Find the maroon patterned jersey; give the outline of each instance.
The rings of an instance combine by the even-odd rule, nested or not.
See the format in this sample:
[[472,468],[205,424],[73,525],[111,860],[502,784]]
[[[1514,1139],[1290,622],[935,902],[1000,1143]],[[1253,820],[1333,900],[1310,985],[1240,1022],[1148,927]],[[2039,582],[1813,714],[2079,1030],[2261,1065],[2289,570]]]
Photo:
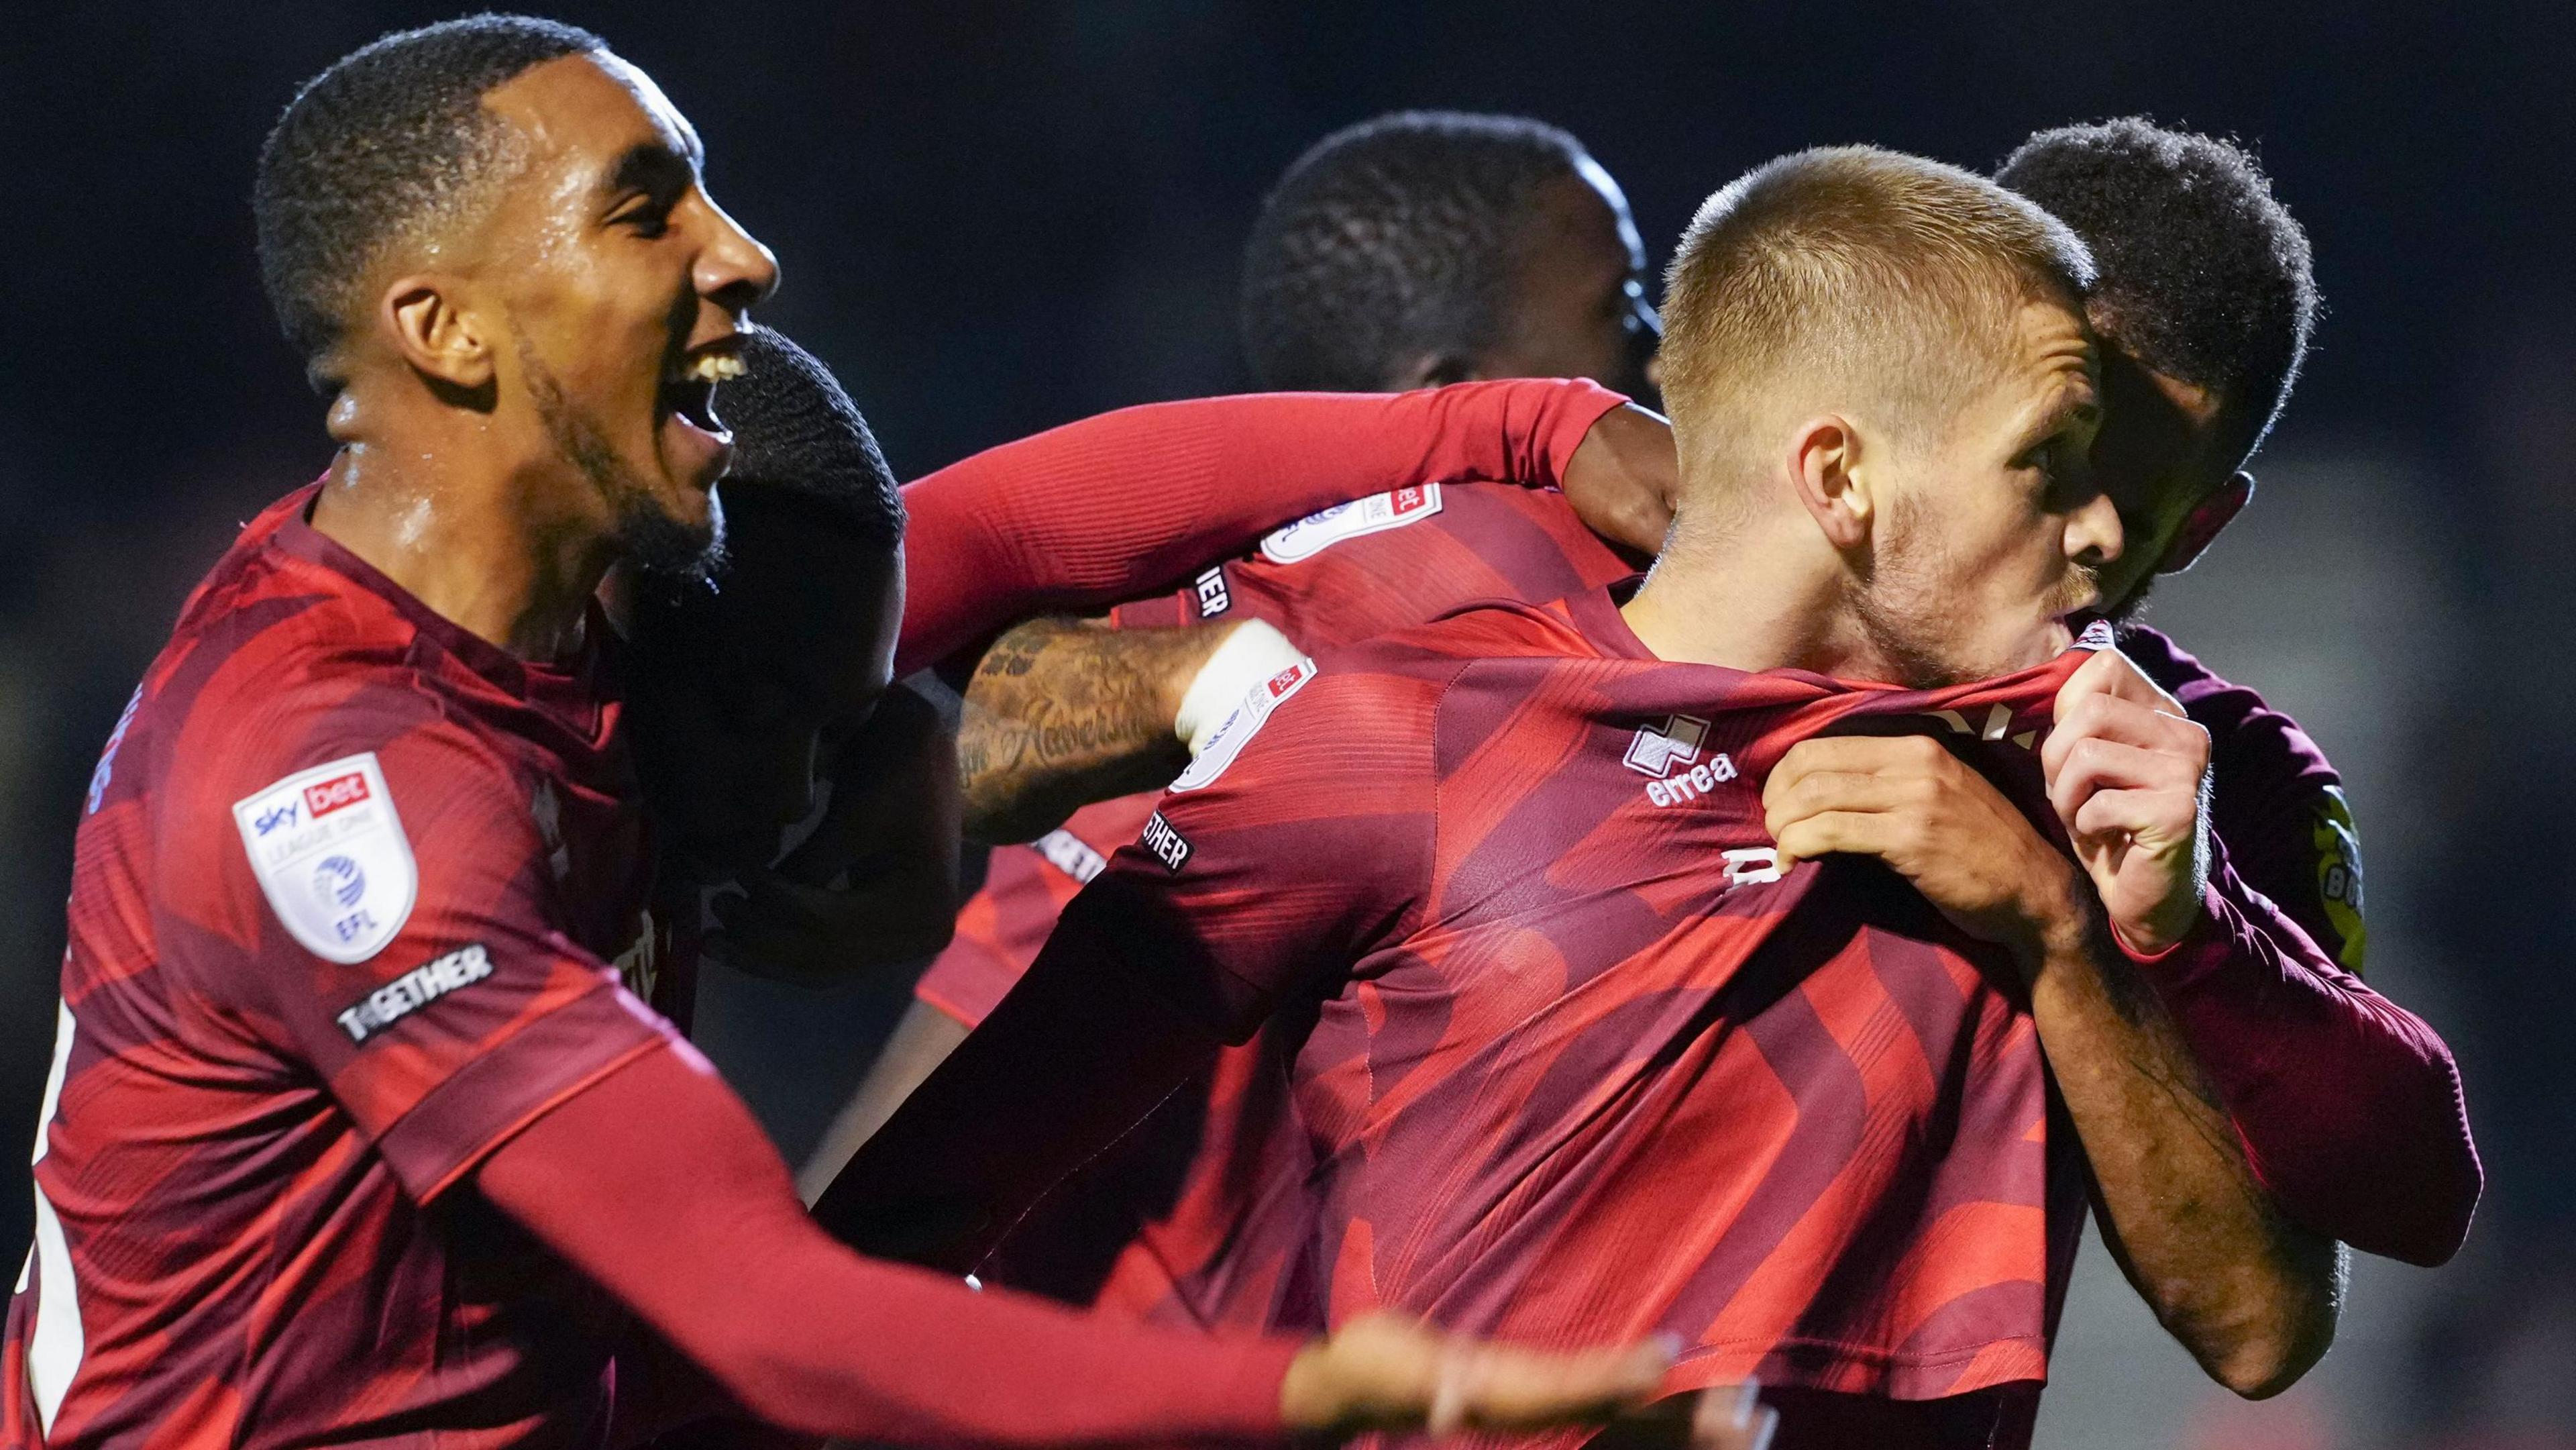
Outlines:
[[[1926,730],[1947,736],[2045,823],[2035,748],[2078,654],[2003,680],[1931,693],[1657,661],[1599,589],[1552,606],[1488,605],[1281,674],[1239,712],[1071,910],[1033,970],[1051,982],[1141,971],[1224,1036],[1266,1021],[1273,1078],[1240,1049],[1220,1069],[1215,1131],[1179,1204],[1131,1246],[1118,1272],[1169,1296],[1150,1310],[1199,1320],[1303,1327],[1390,1305],[1465,1332],[1545,1345],[1591,1344],[1669,1330],[1686,1344],[1676,1389],[1739,1379],[1916,1401],[2039,1379],[2083,1210],[2080,1149],[2053,1113],[2040,1047],[2010,963],[1951,929],[1911,888],[1878,864],[1845,858],[1780,871],[1763,826],[1759,783],[1794,741],[1839,730]],[[977,1034],[934,1077],[917,1109],[946,1120],[1006,1121],[1010,1091],[1061,1091],[1028,1041]]]
[[[1167,627],[1254,617],[1269,622],[1309,651],[1336,648],[1424,622],[1472,600],[1552,600],[1618,581],[1637,568],[1582,524],[1560,493],[1480,481],[1408,487],[1338,505],[1273,531],[1248,556],[1209,567],[1178,592],[1119,606],[1111,616],[1121,627]],[[917,996],[968,1026],[977,1024],[1028,967],[1070,898],[1117,848],[1135,839],[1158,796],[1150,792],[1085,807],[1035,844],[995,848],[985,884],[960,912],[956,937],[918,983]]]
[[606,1433],[621,1312],[458,1184],[486,1152],[554,1103],[668,1037],[666,1024],[623,988],[609,963],[639,942],[645,882],[640,821],[597,616],[588,652],[563,669],[526,665],[442,619],[304,522],[308,488],[254,522],[192,597],[98,763],[79,830],[56,1049],[37,1148],[38,1242],[8,1310],[0,1421],[25,1440],[163,1446],[251,1444],[590,1445]]

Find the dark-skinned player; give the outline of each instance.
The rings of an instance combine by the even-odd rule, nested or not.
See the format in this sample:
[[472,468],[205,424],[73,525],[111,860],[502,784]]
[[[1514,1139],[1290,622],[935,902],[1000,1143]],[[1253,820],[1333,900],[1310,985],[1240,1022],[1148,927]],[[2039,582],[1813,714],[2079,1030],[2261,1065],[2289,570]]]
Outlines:
[[[743,312],[776,284],[775,262],[702,189],[698,139],[655,85],[581,30],[489,15],[389,37],[341,61],[300,92],[263,151],[255,197],[264,281],[330,410],[332,467],[256,519],[195,593],[101,757],[80,829],[61,1022],[38,1148],[39,1246],[8,1315],[0,1404],[12,1437],[48,1443],[606,1445],[721,1410],[808,1432],[937,1444],[1268,1438],[1376,1424],[1518,1424],[1600,1413],[1651,1386],[1663,1360],[1653,1348],[1555,1359],[1481,1348],[1385,1319],[1329,1342],[1203,1340],[1132,1330],[853,1256],[816,1233],[748,1112],[611,966],[642,938],[647,852],[622,728],[621,651],[595,597],[611,567],[698,568],[717,532],[712,486],[728,461],[716,386],[738,370]],[[885,487],[846,489],[838,502],[891,581],[900,510]]]
[[[2448,1258],[2464,1231],[2480,1185],[2448,1052],[2427,1025],[2359,984],[2358,858],[2335,774],[2305,735],[2251,692],[2219,679],[2154,631],[2133,628],[2125,645],[2211,734],[2221,866],[2283,907],[2288,924],[2208,917],[2190,945],[2146,971],[2209,1074],[2260,1178],[2294,1219],[2366,1249],[2426,1264]],[[2109,421],[2098,446],[2099,474],[2139,543],[2103,572],[2106,599],[2127,614],[2159,571],[2186,567],[2247,497],[2237,466],[2277,416],[2295,374],[2313,303],[2304,239],[2248,156],[2226,143],[2129,121],[2040,134],[2013,157],[2003,179],[2067,213],[2104,267],[2090,315],[2104,342]],[[978,678],[975,691],[1005,714],[1024,696],[1128,752],[1110,764],[1028,748],[985,752],[1014,768],[967,782],[968,799],[1004,803],[1081,798],[1086,777],[1120,783],[1178,767],[1171,706],[1203,653],[1164,642],[1160,631],[1121,635],[1050,622],[1015,634],[1035,658],[1019,680]],[[996,852],[995,882],[968,910],[959,940],[925,980],[920,1004],[808,1175],[808,1193],[1024,968],[1081,873],[1131,834],[1145,806],[1091,806],[1039,851]],[[1412,546],[1446,550],[1458,503],[1403,530],[1349,538],[1291,564],[1253,555],[1213,570],[1230,613],[1275,620],[1327,643],[1351,637],[1335,620],[1374,601],[1406,621],[1407,592],[1438,587],[1438,578],[1406,567]],[[1309,247],[1298,285],[1250,274],[1248,294],[1303,298],[1303,321],[1319,334],[1349,326],[1324,257]],[[1140,1249],[1129,1261],[1134,1296],[1150,1303],[1187,1264],[1187,1252]],[[1208,614],[1204,590],[1122,608],[1121,619],[1152,624]],[[1326,210],[1312,224],[1321,237],[1400,231],[1401,211],[1363,229]],[[1550,551],[1616,573],[1616,553],[1563,529],[1574,541]],[[1617,251],[1614,229],[1602,226],[1604,268]],[[1029,732],[986,725],[988,738],[1026,739]],[[1382,363],[1420,350],[1394,346]]]
[[[866,1147],[816,1211],[862,1237],[951,1230],[959,1264],[1224,1044],[1277,1015],[1286,1091],[1239,1114],[1255,1150],[1234,1165],[1259,1191],[1203,1266],[1279,1323],[1329,1322],[1385,1302],[1518,1338],[1648,1325],[1684,1334],[1683,1374],[1779,1382],[1789,1443],[2024,1444],[2088,1180],[2139,1287],[2214,1376],[2250,1395],[2294,1381],[2330,1339],[2337,1283],[2333,1243],[2280,1219],[2167,1017],[2132,997],[2124,949],[2164,951],[2206,899],[2205,736],[2116,653],[2050,663],[2124,546],[2119,512],[2085,472],[2100,407],[2079,289],[2091,268],[2063,225],[1991,183],[1910,158],[1853,150],[1786,157],[1717,194],[1675,260],[1666,371],[1684,479],[1671,538],[1645,583],[1538,606],[1503,600],[1278,675],[1254,692],[1062,923],[1026,979]],[[2072,723],[2106,702],[2135,742],[2105,761],[2049,740],[2051,704]],[[2024,809],[2064,824],[2082,870],[2026,826],[2031,854],[1981,846]],[[1841,728],[1876,710],[1900,734]]]

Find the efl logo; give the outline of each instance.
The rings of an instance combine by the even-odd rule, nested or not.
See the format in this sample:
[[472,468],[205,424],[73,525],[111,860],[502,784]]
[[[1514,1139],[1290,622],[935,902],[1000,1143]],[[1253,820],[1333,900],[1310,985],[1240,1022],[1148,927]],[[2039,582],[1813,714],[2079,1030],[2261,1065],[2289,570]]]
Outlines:
[[1649,727],[1639,729],[1627,752],[1624,762],[1629,768],[1658,779],[1669,776],[1676,768],[1689,766],[1696,761],[1709,729],[1708,721],[1683,715],[1669,716],[1661,728]]
[[1210,568],[1196,578],[1194,585],[1198,612],[1201,618],[1213,618],[1227,613],[1230,608],[1230,597],[1222,566]]
[[1172,872],[1177,873],[1184,867],[1193,851],[1192,845],[1176,831],[1158,811],[1150,816],[1140,836],[1140,843]]
[[359,772],[350,773],[305,787],[302,795],[310,818],[316,820],[331,813],[369,799],[369,792],[365,776]]

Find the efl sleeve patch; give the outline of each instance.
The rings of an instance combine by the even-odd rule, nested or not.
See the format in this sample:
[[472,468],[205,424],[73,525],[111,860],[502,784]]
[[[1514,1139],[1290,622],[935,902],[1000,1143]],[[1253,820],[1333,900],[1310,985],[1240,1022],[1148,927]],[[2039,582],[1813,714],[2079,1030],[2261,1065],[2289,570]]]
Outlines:
[[1168,788],[1171,793],[1178,793],[1201,788],[1214,782],[1239,754],[1277,707],[1317,675],[1317,666],[1311,658],[1302,658],[1253,687],[1235,709],[1221,720],[1196,758]]
[[416,863],[375,754],[368,751],[296,773],[234,804],[233,811],[252,869],[273,912],[295,940],[317,956],[339,964],[357,964],[372,957],[396,937],[412,912],[417,893]]
[[1337,505],[1308,516],[1270,533],[1260,543],[1261,556],[1278,565],[1300,562],[1341,541],[1417,523],[1442,511],[1440,485],[1436,482],[1402,488]]

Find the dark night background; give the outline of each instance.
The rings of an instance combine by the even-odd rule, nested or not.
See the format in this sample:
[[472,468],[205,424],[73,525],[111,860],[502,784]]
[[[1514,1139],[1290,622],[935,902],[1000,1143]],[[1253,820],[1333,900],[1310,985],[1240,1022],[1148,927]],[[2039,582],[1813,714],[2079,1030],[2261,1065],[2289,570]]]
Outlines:
[[[1988,168],[2034,127],[2136,111],[2253,142],[2314,241],[2328,312],[2294,405],[2257,468],[2264,497],[2203,570],[2167,589],[2154,618],[2298,715],[2343,766],[2370,855],[2373,979],[2442,1028],[2461,1057],[2490,1186],[2469,1251],[2440,1272],[2362,1265],[2336,1354],[2284,1400],[2247,1410],[2202,1383],[2096,1261],[2076,1287],[2041,1443],[2109,1446],[2576,1445],[2576,1135],[2563,1076],[2576,1047],[2570,962],[2571,681],[2562,582],[2576,525],[2576,308],[2557,202],[2576,135],[2576,13],[2507,5],[1669,5],[1432,0],[1361,7],[1182,3],[737,4],[563,3],[547,12],[593,27],[655,76],[707,139],[711,192],[782,257],[786,286],[764,315],[834,363],[907,477],[984,446],[1109,406],[1241,387],[1232,305],[1238,247],[1267,183],[1322,132],[1383,109],[1424,104],[1531,113],[1571,128],[1625,185],[1657,265],[1698,200],[1748,164],[1810,144],[1867,140]],[[0,403],[0,815],[0,1140],[29,1142],[48,1051],[76,802],[98,748],[186,590],[242,519],[325,464],[320,415],[257,290],[246,196],[256,145],[297,82],[381,31],[460,13],[434,4],[158,4],[19,9],[0,44],[14,183]],[[819,1126],[901,983],[818,1001],[719,978],[707,1010],[710,1043],[793,1152]],[[24,1243],[31,1210],[22,1173],[0,1183],[0,1253]]]

